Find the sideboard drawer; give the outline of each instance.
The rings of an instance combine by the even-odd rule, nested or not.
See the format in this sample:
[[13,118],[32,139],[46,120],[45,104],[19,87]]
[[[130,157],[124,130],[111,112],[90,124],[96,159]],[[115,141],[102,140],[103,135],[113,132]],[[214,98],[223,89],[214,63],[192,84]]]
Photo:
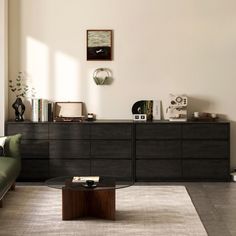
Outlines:
[[181,158],[181,142],[177,140],[172,140],[174,141],[167,140],[163,141],[157,140],[153,141],[153,140],[143,140],[141,141],[136,141],[136,158]]
[[155,123],[149,124],[145,123],[143,124],[136,124],[136,139],[180,139],[181,137],[181,125],[179,124],[164,124],[166,123],[160,124],[153,124]]
[[48,159],[49,157],[49,144],[48,140],[22,140],[21,143],[21,158],[24,159]]
[[6,127],[6,131],[7,135],[13,135],[18,133],[22,134],[22,139],[48,139],[48,124],[40,123],[9,123]]
[[50,177],[65,176],[77,176],[90,175],[90,161],[88,160],[70,160],[54,159],[50,159],[49,164],[49,169]]
[[183,177],[187,179],[200,179],[205,180],[203,179],[224,180],[228,180],[229,178],[229,164],[228,160],[183,160]]
[[24,159],[22,160],[20,176],[18,177],[18,181],[42,181],[48,178],[49,178],[49,161],[47,160],[35,160],[37,159],[32,160],[26,159]]
[[130,160],[92,160],[91,163],[91,174],[93,175],[104,176],[113,177],[119,180],[125,180],[131,179],[132,175],[132,161]]
[[131,158],[132,148],[131,141],[121,140],[116,141],[116,140],[107,141],[103,140],[98,140],[100,141],[92,141],[91,144],[91,157],[94,158],[126,158],[130,159]]
[[181,160],[150,160],[146,159],[148,160],[137,160],[136,163],[136,179],[142,181],[149,180],[153,180],[158,181],[164,179],[168,179],[181,178],[182,174],[182,166],[181,168],[182,163]]
[[81,158],[89,158],[90,154],[90,143],[89,141],[81,140],[51,140],[50,143],[50,158],[58,158],[67,159],[76,158],[74,159]]
[[229,125],[227,124],[214,123],[210,124],[204,124],[198,123],[200,124],[183,124],[183,138],[186,139],[228,139],[229,137]]
[[132,137],[132,124],[95,124],[91,125],[91,139],[131,139]]
[[89,139],[90,137],[90,129],[89,125],[84,124],[72,123],[54,123],[49,125],[49,138],[52,139]]
[[229,155],[228,150],[229,150],[228,145],[228,141],[220,140],[186,140],[184,141],[183,142],[183,158],[216,158],[214,159],[221,158],[228,158]]

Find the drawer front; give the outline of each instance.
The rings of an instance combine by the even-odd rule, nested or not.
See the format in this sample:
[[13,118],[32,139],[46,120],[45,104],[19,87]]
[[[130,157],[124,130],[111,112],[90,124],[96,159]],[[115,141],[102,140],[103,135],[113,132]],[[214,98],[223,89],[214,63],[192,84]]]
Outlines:
[[144,123],[146,124],[136,124],[136,139],[177,139],[181,138],[181,125],[179,124],[164,124],[166,123],[160,124],[148,124]]
[[163,141],[151,141],[145,140],[147,141],[136,141],[136,158],[180,158],[181,156],[181,142],[176,140],[177,141],[167,141],[169,140]]
[[8,123],[6,127],[6,131],[7,135],[13,135],[18,133],[22,134],[22,139],[48,139],[48,124],[38,123],[22,123],[12,124]]
[[48,176],[49,170],[49,164],[48,160],[24,160],[23,158],[22,163],[21,172],[19,178],[18,176],[18,181],[43,181],[49,178],[49,174]]
[[186,178],[206,179],[223,180],[228,180],[229,176],[229,165],[228,161],[224,160],[184,160],[183,163],[183,177]]
[[89,141],[75,140],[51,140],[50,143],[50,158],[60,158],[64,159],[73,158],[89,158],[90,154],[90,143]]
[[93,175],[104,176],[113,177],[120,180],[125,179],[131,179],[132,177],[132,164],[131,160],[92,160],[91,163],[91,174]]
[[211,123],[213,124],[183,124],[183,138],[188,139],[228,139],[229,137],[229,124]]
[[181,160],[137,160],[136,163],[136,178],[138,181],[151,180],[156,181],[164,179],[167,180],[167,179],[180,178],[182,174]]
[[92,141],[91,144],[91,154],[93,158],[131,158],[132,148],[131,141],[123,141],[125,140],[120,141],[116,141],[112,140],[114,141]]
[[49,138],[52,139],[89,139],[90,137],[90,129],[89,125],[84,124],[72,123],[55,123],[49,125]]
[[207,140],[200,141],[196,140],[194,141],[183,141],[183,157],[186,158],[228,158],[229,152],[228,143],[227,141]]
[[68,160],[54,159],[49,161],[49,169],[50,177],[65,176],[75,176],[90,175],[90,161],[88,160]]
[[49,157],[49,143],[48,141],[40,140],[22,140],[21,145],[21,155],[22,159],[48,159]]
[[91,138],[94,139],[131,139],[132,137],[132,124],[94,124],[92,125],[91,126]]

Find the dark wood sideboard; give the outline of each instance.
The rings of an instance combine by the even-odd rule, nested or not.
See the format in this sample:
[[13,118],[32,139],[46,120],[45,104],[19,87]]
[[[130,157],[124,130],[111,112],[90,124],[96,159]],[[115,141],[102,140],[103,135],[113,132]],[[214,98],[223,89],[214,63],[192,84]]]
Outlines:
[[42,181],[48,178],[65,175],[88,175],[113,176],[119,180],[152,181],[225,181],[229,180],[230,166],[230,122],[174,122],[160,121],[140,123],[129,121],[104,120],[104,121],[75,123],[51,122],[40,123],[26,122],[6,122],[6,135],[18,133],[24,134],[21,147],[22,157],[22,170],[18,180],[21,181]]

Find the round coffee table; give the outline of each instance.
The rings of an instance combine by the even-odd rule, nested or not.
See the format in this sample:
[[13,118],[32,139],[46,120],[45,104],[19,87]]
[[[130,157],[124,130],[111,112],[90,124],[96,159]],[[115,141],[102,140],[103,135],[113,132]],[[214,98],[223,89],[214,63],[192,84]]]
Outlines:
[[106,177],[100,177],[98,183],[96,183],[96,186],[89,187],[83,183],[76,183],[72,182],[73,176],[59,176],[61,177],[51,178],[44,183],[49,187],[58,189],[62,189],[62,220],[70,220],[79,218],[84,217],[95,217],[112,220],[115,220],[115,193],[116,189],[126,188],[133,185],[133,181],[123,182],[117,182],[114,178]]

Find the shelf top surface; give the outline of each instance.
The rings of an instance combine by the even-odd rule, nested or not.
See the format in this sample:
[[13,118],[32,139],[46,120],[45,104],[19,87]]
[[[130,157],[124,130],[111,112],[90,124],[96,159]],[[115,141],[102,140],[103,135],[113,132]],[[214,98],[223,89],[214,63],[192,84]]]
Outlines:
[[208,121],[194,121],[190,120],[186,121],[175,121],[163,120],[143,121],[137,121],[125,119],[101,119],[99,120],[92,121],[72,122],[33,122],[29,120],[18,122],[17,122],[13,120],[6,121],[7,124],[11,123],[12,124],[102,124],[113,123],[117,123],[140,124],[194,124],[205,124],[203,123],[209,124],[228,123],[230,123],[231,122],[226,120]]

